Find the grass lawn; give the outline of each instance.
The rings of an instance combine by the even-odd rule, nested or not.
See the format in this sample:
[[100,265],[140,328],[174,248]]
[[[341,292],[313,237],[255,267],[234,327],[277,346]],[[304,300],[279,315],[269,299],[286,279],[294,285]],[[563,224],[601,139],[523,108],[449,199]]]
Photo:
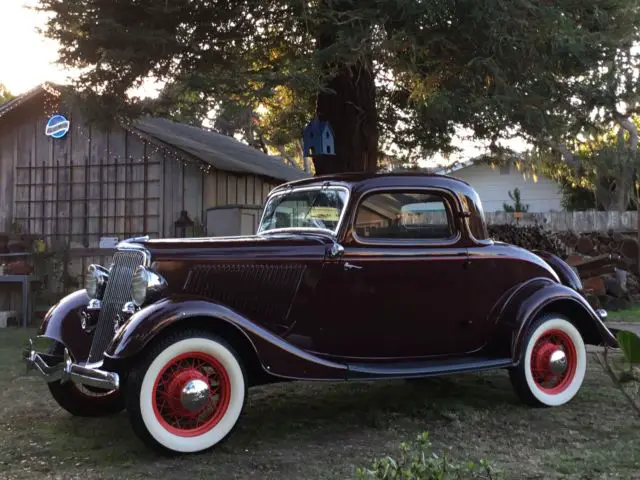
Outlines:
[[618,322],[631,322],[640,323],[640,305],[635,305],[628,309],[617,311],[612,311],[608,312],[608,317],[607,321]]
[[72,417],[55,405],[41,379],[26,376],[18,355],[23,341],[30,332],[6,329],[0,331],[0,433],[0,478],[123,479],[154,478],[159,480],[180,479],[353,479],[356,466],[370,463],[371,458],[397,452],[397,444],[427,430],[436,449],[451,448],[453,457],[469,459],[488,458],[508,479],[598,478],[640,478],[640,421],[632,418],[623,399],[592,360],[583,389],[570,405],[553,409],[531,409],[520,403],[513,393],[505,372],[463,375],[416,382],[397,381],[345,383],[292,383],[262,387],[251,391],[246,412],[234,434],[214,451],[180,458],[160,458],[149,451],[133,436],[125,413],[106,419],[84,419]]

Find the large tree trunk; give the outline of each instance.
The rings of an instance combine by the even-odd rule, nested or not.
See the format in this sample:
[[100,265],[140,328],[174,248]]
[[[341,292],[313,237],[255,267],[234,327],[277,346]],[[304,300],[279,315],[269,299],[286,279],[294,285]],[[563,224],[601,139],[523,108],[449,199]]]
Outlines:
[[[640,197],[636,189],[635,181],[638,177],[637,158],[638,153],[639,135],[637,126],[631,119],[618,115],[617,120],[621,127],[629,133],[630,151],[633,162],[633,166],[635,171],[635,177],[633,186],[633,190],[636,194],[637,229],[638,253],[638,262],[636,266],[636,273],[640,275]],[[622,134],[620,137],[624,144],[624,138]]]
[[320,120],[329,122],[334,132],[335,155],[319,155],[314,157],[315,175],[344,172],[375,172],[377,164],[377,153],[378,139],[375,88],[373,67],[371,61],[363,61],[351,66],[345,66],[326,86],[333,91],[320,92],[317,105],[317,114]]

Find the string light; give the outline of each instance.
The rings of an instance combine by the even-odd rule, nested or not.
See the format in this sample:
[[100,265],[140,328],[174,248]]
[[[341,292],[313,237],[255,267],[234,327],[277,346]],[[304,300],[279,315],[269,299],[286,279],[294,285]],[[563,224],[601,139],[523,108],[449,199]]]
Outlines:
[[[45,93],[43,100],[44,106],[44,115],[48,117],[60,111],[61,91],[47,83],[43,83],[16,98],[8,103],[4,109],[0,106],[0,119],[24,103],[32,99],[40,93]],[[184,166],[196,166],[203,172],[207,174],[211,173],[214,169],[211,165],[202,161],[194,160],[188,156],[177,152],[176,150],[156,143],[139,133],[131,122],[123,122],[119,125],[129,133],[148,145],[147,156],[159,154],[178,162]],[[119,155],[113,155],[112,158],[117,161],[124,159],[134,163],[137,159],[139,163],[144,163],[144,158],[138,159],[129,154],[126,158]],[[75,131],[86,139],[90,139],[90,134],[87,128],[78,127]],[[108,155],[109,149],[105,146],[103,153]]]

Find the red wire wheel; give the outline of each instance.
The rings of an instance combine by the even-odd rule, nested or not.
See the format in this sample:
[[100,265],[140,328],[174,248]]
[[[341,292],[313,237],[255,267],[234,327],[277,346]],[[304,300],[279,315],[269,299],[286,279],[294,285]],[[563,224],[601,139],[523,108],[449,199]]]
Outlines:
[[[162,368],[154,383],[152,403],[154,412],[158,421],[169,432],[180,437],[194,437],[202,435],[213,429],[225,415],[229,406],[231,393],[231,383],[227,371],[219,361],[210,355],[200,352],[187,352],[172,359]],[[207,402],[200,408],[195,411],[191,411],[184,407],[181,400],[181,393],[186,384],[194,380],[204,381],[209,387],[209,394]]]
[[[571,384],[576,374],[578,361],[578,357],[576,348],[570,336],[562,330],[558,329],[552,329],[541,335],[536,342],[533,348],[531,358],[531,370],[533,379],[538,389],[548,395],[556,395],[565,391]],[[551,359],[552,355],[558,351],[562,351],[566,359],[566,366],[563,372],[558,373],[553,371]]]

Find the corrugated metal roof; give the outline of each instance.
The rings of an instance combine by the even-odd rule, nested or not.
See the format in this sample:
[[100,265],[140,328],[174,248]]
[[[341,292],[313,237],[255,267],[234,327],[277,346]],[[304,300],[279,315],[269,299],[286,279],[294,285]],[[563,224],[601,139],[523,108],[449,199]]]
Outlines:
[[24,102],[48,90],[47,84],[41,84],[16,97],[12,100],[1,105],[0,106],[0,118],[16,108]]
[[287,181],[295,180],[309,177],[309,174],[298,168],[284,163],[279,157],[271,156],[242,143],[234,138],[202,128],[174,122],[163,118],[148,117],[133,123],[133,127],[139,131],[186,152],[220,170],[260,175]]

